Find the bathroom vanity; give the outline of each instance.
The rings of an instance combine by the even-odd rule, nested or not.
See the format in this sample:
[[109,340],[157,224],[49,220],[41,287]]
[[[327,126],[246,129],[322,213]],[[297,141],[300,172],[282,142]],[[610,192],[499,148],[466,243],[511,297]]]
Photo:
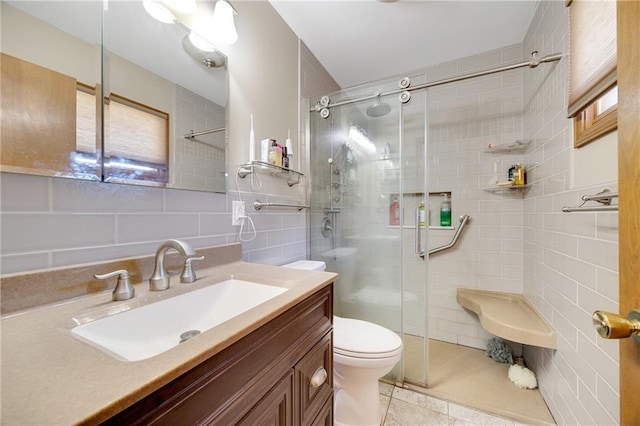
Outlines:
[[[2,277],[3,314],[2,319],[2,422],[8,424],[271,424],[329,425],[333,422],[332,337],[333,273],[305,271],[241,262],[241,245],[233,244],[211,251],[197,249],[214,264],[201,264],[196,282],[182,285],[174,275],[169,290],[151,292],[141,276],[150,276],[153,259],[141,258],[73,268]],[[246,280],[287,289],[280,294],[157,355],[137,361],[125,361],[107,350],[73,335],[74,327],[116,315],[214,285],[230,279]],[[95,285],[90,277],[90,284],[77,282],[78,277],[87,277],[115,268],[128,268],[132,273],[136,296],[130,300],[113,302],[109,290],[65,299],[58,298],[73,289]],[[6,307],[16,305],[9,299],[38,291],[42,286],[59,293],[51,303],[12,310]],[[180,265],[183,259],[171,263]]]
[[222,425],[241,424],[248,425],[261,424],[284,425],[332,425],[332,349],[331,342],[332,292],[330,286],[311,296],[226,349],[215,355],[105,422],[110,425],[135,424],[217,424]]

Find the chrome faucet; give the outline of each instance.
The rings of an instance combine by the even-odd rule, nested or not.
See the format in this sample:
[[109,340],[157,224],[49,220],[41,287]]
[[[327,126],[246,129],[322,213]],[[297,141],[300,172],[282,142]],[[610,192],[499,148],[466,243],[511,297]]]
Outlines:
[[164,242],[157,249],[155,257],[155,269],[149,281],[149,289],[152,291],[161,291],[169,288],[170,280],[169,275],[164,265],[165,254],[171,249],[175,249],[183,255],[188,256],[194,256],[196,253],[194,249],[186,242],[179,240],[172,239]]
[[126,300],[130,299],[134,297],[135,291],[131,284],[129,274],[127,270],[118,270],[105,274],[96,274],[93,276],[97,279],[104,280],[116,276],[118,276],[117,284],[113,291],[112,296],[112,301],[119,301]]

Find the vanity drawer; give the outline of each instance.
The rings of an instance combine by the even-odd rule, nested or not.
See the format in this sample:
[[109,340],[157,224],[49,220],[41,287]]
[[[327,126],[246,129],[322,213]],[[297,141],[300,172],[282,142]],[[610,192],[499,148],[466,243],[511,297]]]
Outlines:
[[325,404],[328,398],[332,395],[333,381],[332,333],[328,333],[297,363],[294,369],[295,373],[295,393],[299,396],[298,405],[296,411],[299,416],[299,420],[298,424],[305,425],[310,425]]

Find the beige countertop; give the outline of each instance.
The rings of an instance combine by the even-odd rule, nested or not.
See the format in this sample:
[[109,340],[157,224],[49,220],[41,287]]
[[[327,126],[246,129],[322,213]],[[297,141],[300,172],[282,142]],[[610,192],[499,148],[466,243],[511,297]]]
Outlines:
[[[2,378],[1,411],[2,425],[48,425],[86,423],[94,424],[105,420],[232,344],[294,305],[334,281],[336,274],[293,269],[235,261],[223,265],[197,270],[198,280],[191,284],[180,284],[177,276],[171,276],[171,288],[161,292],[149,292],[147,283],[134,284],[136,295],[134,299],[113,303],[110,291],[80,297],[4,315],[1,320],[2,332],[1,370]],[[82,341],[71,333],[71,329],[87,318],[98,319],[120,310],[133,308],[220,282],[231,278],[262,283],[288,288],[286,292],[155,357],[135,362],[120,361],[105,352]]]

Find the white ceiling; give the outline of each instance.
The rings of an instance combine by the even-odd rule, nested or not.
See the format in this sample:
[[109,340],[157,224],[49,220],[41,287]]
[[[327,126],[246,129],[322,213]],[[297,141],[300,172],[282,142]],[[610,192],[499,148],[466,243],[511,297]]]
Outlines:
[[276,10],[293,30],[305,43],[342,88],[398,75],[448,61],[522,42],[533,16],[537,2],[526,0],[496,1],[465,1],[401,0],[397,2],[386,2],[371,0],[269,0]]

